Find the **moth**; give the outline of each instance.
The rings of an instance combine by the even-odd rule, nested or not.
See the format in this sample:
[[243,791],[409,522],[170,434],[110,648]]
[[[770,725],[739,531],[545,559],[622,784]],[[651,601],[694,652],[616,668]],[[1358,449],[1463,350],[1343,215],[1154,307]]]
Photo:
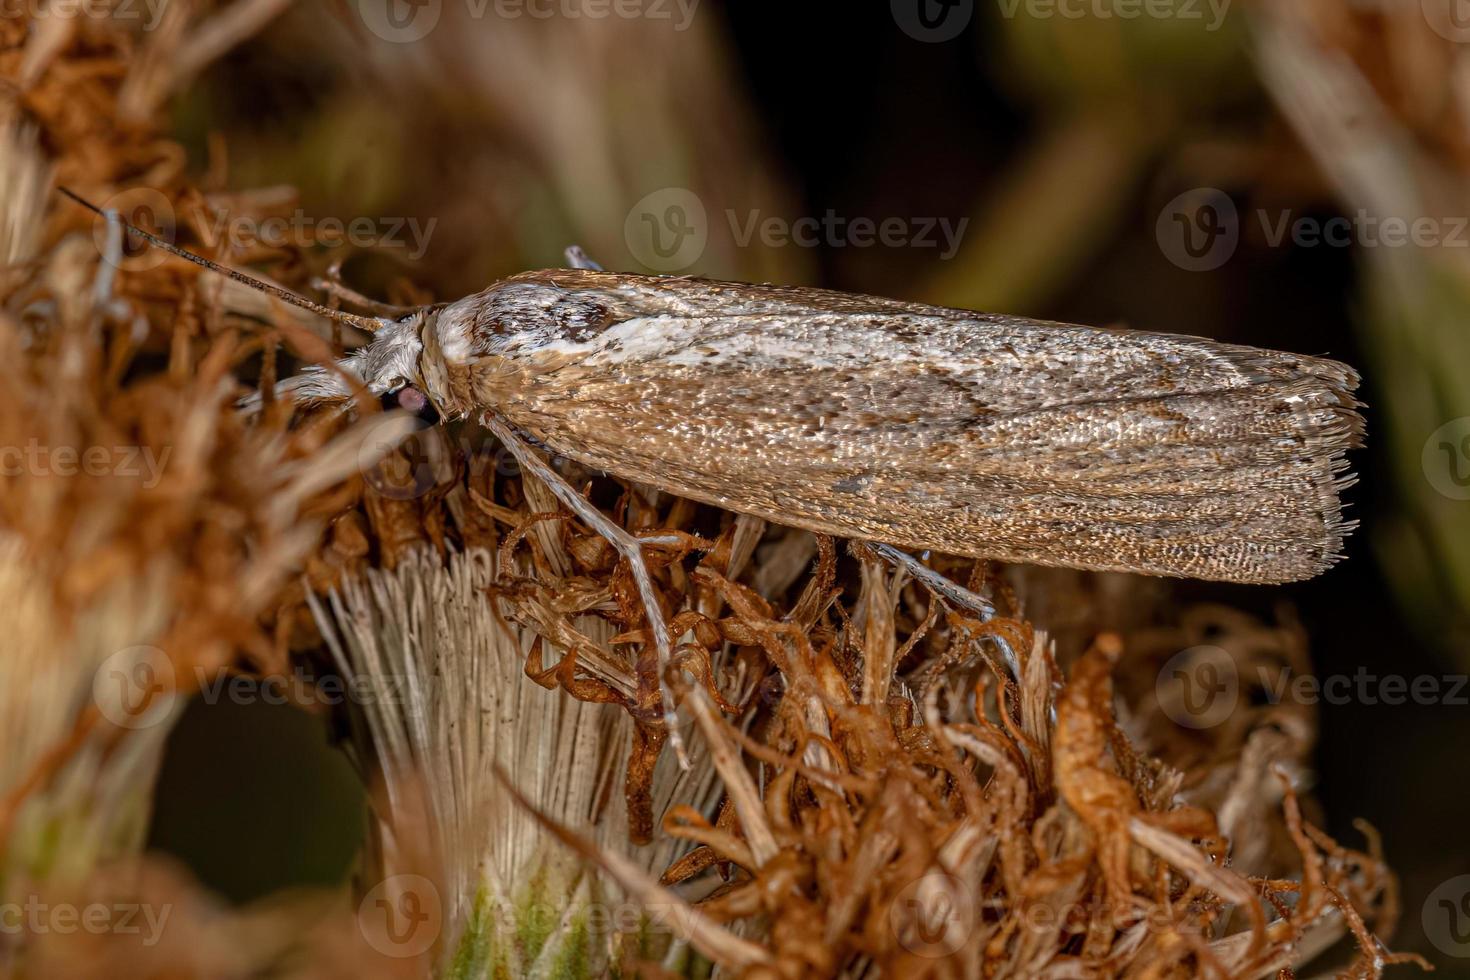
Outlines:
[[[465,298],[393,319],[351,317],[285,292],[283,299],[373,329],[373,340],[329,370],[313,367],[282,385],[301,401],[343,400],[353,393],[345,376],[446,418],[479,418],[546,480],[560,480],[521,440],[528,436],[558,454],[617,477],[784,525],[897,546],[1014,562],[1248,583],[1281,583],[1315,576],[1339,559],[1347,532],[1340,492],[1352,482],[1344,453],[1362,442],[1356,371],[1337,361],[1181,336],[1063,324],[817,289],[606,272],[577,256],[573,268],[522,272]],[[580,513],[591,510],[569,486],[557,495]],[[636,542],[619,544],[632,561]]]
[[[1334,361],[1178,336],[1043,322],[815,289],[611,273],[590,269],[553,269],[518,274],[462,300],[383,325],[372,343],[339,364],[374,392],[419,391],[447,418],[492,415],[556,452],[600,471],[720,507],[823,533],[1006,561],[1253,583],[1277,583],[1312,577],[1337,560],[1346,531],[1339,491],[1349,482],[1343,453],[1361,440],[1354,370]],[[349,394],[341,375],[317,368],[288,383],[288,391],[305,400],[341,399]]]

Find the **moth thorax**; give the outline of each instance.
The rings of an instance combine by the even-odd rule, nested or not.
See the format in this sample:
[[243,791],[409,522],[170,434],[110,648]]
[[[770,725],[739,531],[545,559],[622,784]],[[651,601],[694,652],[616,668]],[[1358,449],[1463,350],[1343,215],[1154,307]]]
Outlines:
[[[469,360],[460,352],[468,348],[455,342],[460,339],[452,336],[460,327],[458,323],[444,321],[442,313],[430,313],[421,333],[422,347],[419,364],[419,374],[427,394],[445,417],[464,417],[477,407],[470,384]],[[450,330],[451,337],[443,339],[441,331]],[[445,347],[451,348],[447,357]]]

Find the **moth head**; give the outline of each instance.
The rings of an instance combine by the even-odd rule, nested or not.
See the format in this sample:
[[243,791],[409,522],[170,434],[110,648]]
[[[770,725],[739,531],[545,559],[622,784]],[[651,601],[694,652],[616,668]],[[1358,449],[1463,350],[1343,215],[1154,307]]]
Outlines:
[[[421,333],[432,318],[432,308],[423,308],[396,320],[366,316],[331,308],[191,252],[122,219],[115,211],[106,211],[62,186],[59,192],[108,221],[110,226],[124,227],[152,245],[259,292],[338,323],[350,325],[374,334],[371,343],[337,362],[332,369],[317,364],[275,386],[277,396],[301,403],[341,402],[357,394],[359,384],[373,394],[425,417],[438,417],[420,376],[420,362],[423,351]],[[241,400],[238,406],[248,412],[258,411],[263,401],[258,393]]]
[[276,396],[304,405],[340,402],[350,399],[356,392],[354,380],[379,399],[385,408],[404,408],[430,422],[438,420],[438,412],[421,376],[420,366],[423,350],[421,335],[428,316],[425,311],[418,311],[398,320],[384,320],[369,343],[336,362],[334,366],[311,365],[295,376],[278,383]]
[[463,418],[481,407],[473,376],[494,373],[495,366],[522,363],[531,358],[567,354],[579,349],[610,321],[609,308],[596,296],[550,283],[511,279],[457,301],[423,309],[396,321],[381,321],[371,343],[336,363],[336,370],[315,366],[278,386],[278,394],[307,404],[348,399],[354,393],[347,378],[356,379],[388,406],[409,409],[423,419]]

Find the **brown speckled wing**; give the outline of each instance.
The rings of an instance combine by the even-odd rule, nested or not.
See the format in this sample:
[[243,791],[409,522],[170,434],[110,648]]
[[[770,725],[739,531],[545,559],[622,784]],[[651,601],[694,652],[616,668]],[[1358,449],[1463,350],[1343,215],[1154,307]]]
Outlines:
[[483,402],[560,453],[620,476],[776,522],[846,536],[1010,561],[1246,582],[1281,582],[1314,576],[1337,558],[1346,531],[1338,495],[1346,484],[1344,452],[1362,438],[1352,368],[1332,361],[1174,336],[1053,324],[824,291],[560,270],[517,277],[483,294],[486,322],[504,331],[522,305],[574,311],[579,330],[506,349],[479,362]]

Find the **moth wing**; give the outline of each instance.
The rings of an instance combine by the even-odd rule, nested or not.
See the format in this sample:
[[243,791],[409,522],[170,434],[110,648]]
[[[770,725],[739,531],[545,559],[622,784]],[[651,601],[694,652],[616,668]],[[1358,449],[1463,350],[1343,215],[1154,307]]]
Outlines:
[[1361,439],[1353,370],[1337,362],[1189,338],[997,317],[839,294],[846,308],[836,313],[798,289],[739,299],[749,308],[726,316],[667,303],[668,281],[657,280],[664,296],[529,370],[502,410],[511,421],[558,451],[594,467],[685,496],[815,531],[1011,561],[1248,582],[1276,582],[1311,577],[1335,561],[1347,530],[1338,494],[1346,483],[1344,453]]

